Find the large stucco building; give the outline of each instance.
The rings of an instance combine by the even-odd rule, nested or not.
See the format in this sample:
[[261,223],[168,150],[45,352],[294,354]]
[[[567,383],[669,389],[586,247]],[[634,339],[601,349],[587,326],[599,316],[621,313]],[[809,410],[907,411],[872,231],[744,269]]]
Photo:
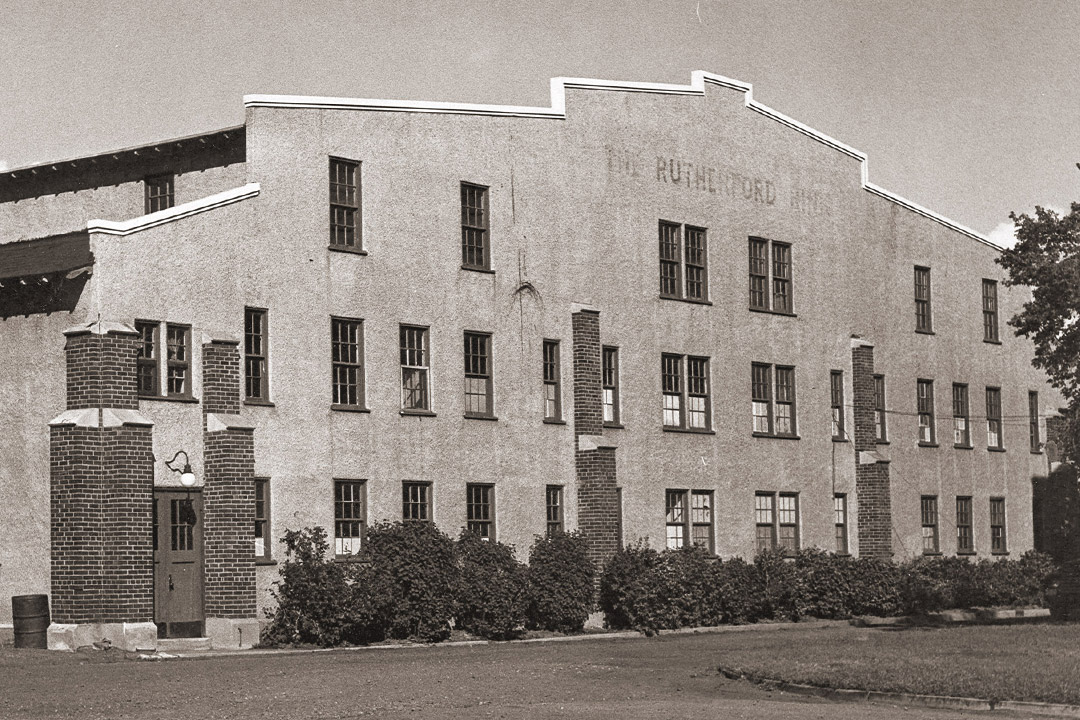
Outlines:
[[[700,541],[722,556],[750,556],[763,546],[815,546],[856,555],[903,558],[926,552],[992,557],[1032,547],[1031,478],[1046,471],[1043,421],[1059,400],[1029,363],[1033,348],[1004,326],[1026,294],[1004,286],[995,248],[979,235],[868,182],[863,154],[753,101],[748,85],[698,71],[689,86],[555,79],[550,108],[249,95],[243,127],[0,173],[0,403],[6,430],[0,442],[0,623],[11,622],[10,595],[50,594],[56,647],[104,634],[132,647],[153,644],[155,636],[209,634],[218,645],[251,644],[281,555],[277,540],[286,529],[321,524],[341,555],[356,549],[365,525],[384,519],[430,518],[453,535],[465,525],[523,548],[548,529],[581,529],[600,559],[624,541],[647,537],[655,547]],[[186,460],[196,486],[179,486]]]

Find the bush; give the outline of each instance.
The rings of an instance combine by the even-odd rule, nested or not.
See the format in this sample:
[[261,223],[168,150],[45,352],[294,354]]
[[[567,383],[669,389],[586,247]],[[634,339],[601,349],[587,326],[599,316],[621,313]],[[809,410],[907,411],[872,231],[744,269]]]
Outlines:
[[798,595],[800,588],[798,571],[794,563],[789,560],[789,555],[783,550],[762,551],[755,557],[754,562],[761,586],[762,604],[759,611],[762,619],[797,621],[800,614]]
[[363,589],[367,585],[360,580],[361,567],[327,560],[328,545],[326,532],[321,526],[308,529],[287,531],[281,542],[286,546],[286,557],[279,570],[281,580],[275,581],[270,593],[277,603],[274,612],[266,611],[270,621],[261,634],[260,643],[266,645],[315,644],[322,646],[338,645],[344,642],[367,642],[379,638],[378,624],[370,598]]
[[740,558],[734,558],[717,565],[717,589],[723,622],[734,624],[752,623],[767,617],[767,606],[764,588],[758,568]]
[[431,642],[438,642],[449,637],[456,596],[460,586],[460,574],[454,542],[431,523],[420,522],[378,524],[369,528],[361,555],[370,565],[365,577],[383,630],[388,637],[399,639],[411,638]]
[[457,595],[455,610],[456,627],[488,639],[507,639],[519,636],[526,621],[528,606],[528,583],[525,566],[514,559],[514,547],[483,539],[474,533],[463,532],[457,543],[457,550],[461,565],[460,589]]
[[605,624],[610,629],[633,629],[648,633],[655,630],[655,624],[649,620],[647,604],[650,593],[649,587],[659,561],[659,554],[641,540],[633,545],[621,548],[606,562],[601,576],[598,602],[599,608],[604,614]]
[[528,572],[529,606],[529,623],[531,627],[562,632],[577,632],[581,630],[593,606],[595,568],[589,556],[587,542],[581,535],[576,533],[557,533],[547,537],[537,537],[530,551]]

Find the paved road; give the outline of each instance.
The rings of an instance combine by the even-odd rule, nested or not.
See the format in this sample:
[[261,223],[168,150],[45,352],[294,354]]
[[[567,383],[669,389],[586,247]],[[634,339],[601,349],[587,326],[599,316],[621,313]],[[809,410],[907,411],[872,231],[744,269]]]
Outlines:
[[974,714],[883,705],[838,703],[768,691],[720,676],[715,669],[722,660],[713,635],[677,635],[651,638],[452,647],[441,646],[293,655],[237,656],[162,662],[100,662],[100,658],[9,650],[0,653],[0,719],[13,720],[40,718],[201,720],[211,718],[263,718],[280,720],[383,718],[510,718],[641,719],[672,718],[881,720],[896,718],[912,720],[970,717]]

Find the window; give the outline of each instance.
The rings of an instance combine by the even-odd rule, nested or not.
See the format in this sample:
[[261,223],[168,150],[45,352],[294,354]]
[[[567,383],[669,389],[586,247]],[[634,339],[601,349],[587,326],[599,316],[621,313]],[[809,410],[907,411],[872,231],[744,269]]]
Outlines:
[[401,325],[399,329],[400,356],[402,389],[401,404],[402,410],[406,412],[430,412],[429,384],[428,380],[429,366],[428,329],[424,327]]
[[878,443],[887,443],[886,397],[885,399],[885,380],[884,375],[878,374],[873,376],[874,382],[874,418],[875,438]]
[[989,448],[998,449],[1002,449],[1003,445],[1001,407],[1001,397],[999,388],[986,387],[987,444]]
[[918,439],[920,444],[934,445],[935,439],[933,380],[919,379],[917,383],[917,406],[919,429]]
[[491,343],[491,334],[464,332],[464,369],[465,417],[493,418]]
[[793,553],[800,548],[798,509],[798,493],[778,493],[758,492],[755,496],[756,543],[758,552],[779,548],[788,553]]
[[135,328],[139,335],[139,345],[137,357],[138,395],[152,397],[160,394],[158,359],[158,345],[159,323],[148,321],[135,321]]
[[963,554],[974,553],[972,518],[972,498],[957,496],[956,501],[957,554]]
[[461,182],[462,268],[480,270],[490,270],[488,191],[487,187]]
[[174,206],[174,175],[170,173],[145,178],[144,182],[145,190],[145,215],[170,208]]
[[798,509],[798,495],[793,493],[779,493],[778,498],[778,509],[777,516],[779,527],[779,546],[790,553],[799,550]]
[[167,395],[171,397],[191,397],[190,376],[190,346],[191,342],[190,327],[182,325],[166,324],[167,375]]
[[[662,354],[663,423],[665,428],[673,428],[697,431],[708,431],[710,427],[710,411],[708,358],[670,354]],[[683,382],[685,368],[686,383]]]
[[664,221],[659,221],[660,296],[667,298],[703,302],[708,302],[707,248],[706,229]]
[[686,545],[687,537],[695,545],[705,548],[711,553],[714,549],[712,526],[712,492],[701,490],[667,490],[665,495],[666,539],[666,546],[675,550]]
[[423,521],[427,522],[432,520],[430,501],[431,491],[431,483],[408,481],[403,483],[403,521]]
[[953,383],[954,447],[967,448],[971,447],[970,427],[969,420],[968,387],[966,384]]
[[331,318],[332,360],[332,402],[334,406],[346,408],[360,408],[364,407],[363,347],[362,321],[348,318]]
[[1029,413],[1029,435],[1030,451],[1036,453],[1041,452],[1041,442],[1039,420],[1039,405],[1038,392],[1034,391],[1029,391],[1028,395]]
[[489,484],[467,484],[466,488],[467,500],[467,530],[478,535],[485,540],[491,540],[495,538],[494,487]]
[[1003,554],[1007,552],[1006,520],[1005,507],[1005,498],[998,497],[996,498],[990,498],[990,514],[991,548],[992,553],[998,553]]
[[776,545],[775,522],[775,496],[771,493],[756,493],[755,498],[756,547],[758,552],[774,549]]
[[559,340],[543,340],[543,363],[544,417],[545,421],[561,421],[561,392],[560,353]]
[[549,538],[564,531],[563,487],[555,485],[548,485],[545,492],[546,504],[546,534]]
[[[752,400],[753,430],[754,434],[787,437],[796,437],[795,384],[794,367],[753,363],[752,368]],[[775,387],[771,382],[775,374]]]
[[922,549],[924,554],[937,554],[939,550],[938,517],[937,496],[921,496]]
[[750,309],[785,314],[793,314],[792,284],[793,278],[792,270],[791,245],[761,238],[751,237],[749,243]]
[[254,552],[256,560],[269,560],[271,556],[270,517],[270,507],[269,478],[255,478],[254,485],[255,506],[254,511]]
[[608,426],[619,426],[620,420],[618,348],[605,346],[602,349],[602,389],[603,423]]
[[842,371],[831,371],[830,376],[830,398],[832,417],[832,438],[838,440],[843,440],[846,436],[844,424],[845,415],[844,406],[844,396],[843,375]]
[[336,249],[350,249],[359,250],[361,246],[360,227],[358,221],[360,214],[360,162],[331,157],[329,163],[330,247]]
[[269,400],[267,365],[267,311],[262,309],[245,308],[245,400],[265,402]]
[[999,343],[997,299],[997,282],[993,280],[982,279],[982,288],[983,323],[984,331],[984,342]]
[[849,553],[848,546],[847,515],[847,501],[846,494],[834,494],[834,515],[836,547],[835,553],[845,555]]
[[365,482],[353,480],[334,480],[334,489],[335,533],[334,537],[335,557],[348,557],[358,552],[361,548],[364,534],[366,514],[365,501]]
[[932,333],[930,268],[916,266],[914,272],[916,327],[916,332]]

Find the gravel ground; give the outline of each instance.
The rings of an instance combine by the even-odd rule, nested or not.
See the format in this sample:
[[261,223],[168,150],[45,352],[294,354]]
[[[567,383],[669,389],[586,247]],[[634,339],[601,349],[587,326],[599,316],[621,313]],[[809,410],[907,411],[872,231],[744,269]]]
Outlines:
[[311,718],[607,718],[706,717],[779,719],[958,718],[960,713],[861,704],[846,705],[766,691],[744,682],[725,680],[715,669],[733,647],[752,646],[789,636],[788,644],[798,641],[798,630],[523,644],[499,644],[458,647],[436,646],[290,655],[237,656],[154,662],[130,660],[117,651],[68,654],[0,649],[0,719],[19,720],[26,718],[157,718],[172,720],[263,718],[296,720]]

